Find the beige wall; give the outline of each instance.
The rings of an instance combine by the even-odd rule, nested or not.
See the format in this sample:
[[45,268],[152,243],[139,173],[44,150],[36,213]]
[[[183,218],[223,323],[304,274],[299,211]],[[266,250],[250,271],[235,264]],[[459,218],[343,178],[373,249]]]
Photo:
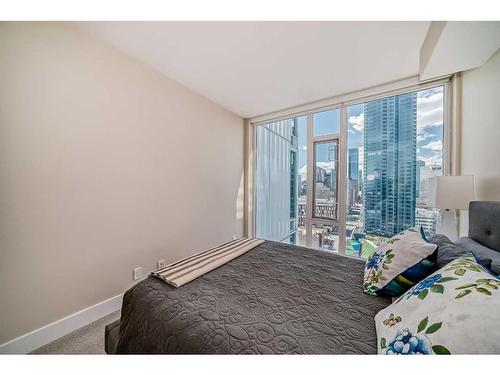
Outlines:
[[123,292],[132,284],[132,268],[142,266],[146,275],[162,257],[169,262],[242,234],[243,224],[243,120],[209,101],[67,24],[59,23],[0,23],[0,344],[8,340]]
[[[500,201],[500,50],[487,63],[476,69],[464,72],[462,76],[462,131],[461,154],[461,174],[473,174],[475,178],[477,200],[485,200]],[[467,234],[467,211],[461,215],[461,234]]]

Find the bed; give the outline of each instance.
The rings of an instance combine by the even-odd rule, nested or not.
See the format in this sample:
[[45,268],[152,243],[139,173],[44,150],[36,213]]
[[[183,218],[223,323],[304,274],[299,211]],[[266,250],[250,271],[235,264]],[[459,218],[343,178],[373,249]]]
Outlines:
[[358,259],[281,243],[266,241],[243,255],[179,288],[175,288],[156,278],[149,277],[135,285],[125,293],[120,321],[106,328],[106,352],[111,353],[137,353],[272,354],[299,354],[376,354],[376,334],[374,320],[376,313],[391,303],[390,298],[374,297],[363,293],[362,287],[365,261]]

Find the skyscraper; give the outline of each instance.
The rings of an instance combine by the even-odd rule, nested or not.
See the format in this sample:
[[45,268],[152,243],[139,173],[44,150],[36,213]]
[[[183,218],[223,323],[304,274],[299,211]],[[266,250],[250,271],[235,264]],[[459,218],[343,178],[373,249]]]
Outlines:
[[347,208],[350,209],[358,201],[359,197],[359,148],[349,148],[348,153],[348,181]]
[[364,106],[364,171],[363,175],[365,222],[365,233],[383,236],[392,236],[403,230],[415,225],[416,179],[416,92],[368,102]]
[[353,180],[358,180],[359,158],[359,152],[358,148],[350,148],[348,152],[348,179]]
[[417,160],[416,165],[416,196],[418,200],[418,198],[420,194],[421,176],[421,171],[422,167],[425,167],[425,162],[422,160]]

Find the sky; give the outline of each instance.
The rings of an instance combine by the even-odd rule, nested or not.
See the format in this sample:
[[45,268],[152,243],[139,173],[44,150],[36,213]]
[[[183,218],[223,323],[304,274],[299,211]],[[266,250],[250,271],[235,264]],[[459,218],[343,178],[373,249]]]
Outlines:
[[[423,90],[417,92],[417,159],[424,161],[427,165],[442,164],[443,134],[443,86],[439,87]],[[364,113],[363,115],[364,104],[348,107],[348,148],[359,147],[363,147]]]
[[428,165],[438,164],[442,165],[443,135],[443,111],[444,107],[443,100],[443,87],[441,87],[420,91],[417,95],[417,158],[424,161]]
[[[439,87],[423,90],[417,92],[417,159],[424,161],[427,165],[442,164],[443,134],[443,86]],[[364,103],[347,107],[348,129],[348,148],[356,148],[363,147],[364,135],[363,137],[364,123]],[[314,135],[320,135],[331,134],[339,132],[339,109],[322,112],[313,114]],[[304,180],[306,176],[307,144],[306,116],[298,117],[299,172]],[[318,154],[318,161],[327,161],[327,153]]]

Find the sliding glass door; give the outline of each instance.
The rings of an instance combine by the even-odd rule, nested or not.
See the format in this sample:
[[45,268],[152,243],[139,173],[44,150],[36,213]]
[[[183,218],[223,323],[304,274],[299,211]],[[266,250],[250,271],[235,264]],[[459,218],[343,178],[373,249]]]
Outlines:
[[427,206],[427,178],[443,173],[444,113],[444,86],[437,87],[314,111],[278,121],[255,125],[256,176],[255,181],[255,234],[259,237],[359,257],[368,257],[379,243],[407,228],[420,223],[429,234],[434,233],[437,215],[436,211]]

